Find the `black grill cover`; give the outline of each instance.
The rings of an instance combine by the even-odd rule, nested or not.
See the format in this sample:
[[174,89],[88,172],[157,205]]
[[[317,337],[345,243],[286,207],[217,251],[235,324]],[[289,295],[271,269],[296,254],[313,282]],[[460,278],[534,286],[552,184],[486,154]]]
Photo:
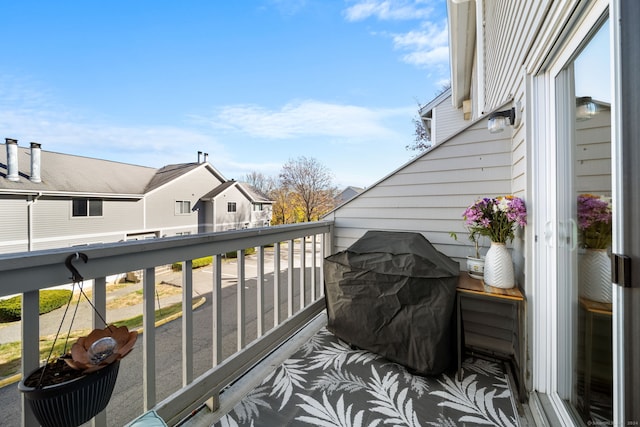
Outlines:
[[329,330],[341,339],[360,348],[379,354],[390,360],[406,366],[419,374],[436,375],[450,367],[455,358],[455,331],[452,325],[457,281],[459,273],[459,264],[435,249],[425,237],[418,233],[374,231],[368,231],[365,235],[346,250],[327,257],[324,261],[325,289]]

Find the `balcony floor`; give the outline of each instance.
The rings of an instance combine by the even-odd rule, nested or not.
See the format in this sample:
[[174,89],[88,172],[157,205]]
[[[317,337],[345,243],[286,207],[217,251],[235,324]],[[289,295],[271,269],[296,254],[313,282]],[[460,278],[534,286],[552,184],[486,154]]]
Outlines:
[[322,315],[315,323],[315,331],[293,339],[298,341],[285,346],[295,350],[280,349],[280,360],[273,359],[265,362],[261,375],[252,372],[245,376],[244,384],[236,384],[221,394],[219,411],[212,413],[205,408],[184,424],[190,426],[280,426],[303,425],[346,426],[380,426],[388,424],[413,426],[424,425],[450,426],[477,425],[514,426],[529,425],[528,420],[519,414],[511,383],[501,362],[470,358],[463,364],[464,376],[460,382],[453,371],[434,377],[414,376],[403,367],[367,351],[353,349],[326,330],[326,316]]

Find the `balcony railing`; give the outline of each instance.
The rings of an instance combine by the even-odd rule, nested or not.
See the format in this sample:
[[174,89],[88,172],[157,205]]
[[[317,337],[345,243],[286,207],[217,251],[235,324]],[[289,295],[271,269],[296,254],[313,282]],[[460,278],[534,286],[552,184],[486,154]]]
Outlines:
[[[143,270],[143,334],[136,345],[142,348],[143,411],[154,409],[170,424],[179,421],[211,398],[214,406],[220,390],[241,376],[252,366],[304,325],[324,308],[323,292],[322,259],[332,252],[333,222],[317,222],[266,228],[82,247],[82,252],[88,256],[88,262],[75,264],[86,280],[93,280],[93,303],[103,318],[106,312],[106,278],[118,273]],[[65,265],[65,259],[76,252],[77,248],[63,249],[0,255],[0,296],[22,294],[22,374],[31,372],[40,365],[39,350],[40,327],[38,308],[39,290],[69,283],[70,274]],[[163,350],[156,347],[155,319],[155,267],[183,261],[181,340],[182,387],[169,396],[158,402],[156,388],[156,359]],[[212,367],[200,375],[194,376],[194,324],[192,307],[193,279],[192,260],[213,255],[212,304]],[[236,285],[236,353],[223,360],[222,255],[234,251],[238,253]],[[247,344],[246,326],[248,321],[246,294],[245,249],[256,247],[256,275],[255,340]],[[35,418],[22,400],[22,425],[36,425]],[[265,281],[272,294],[273,319],[267,319],[265,295]],[[265,249],[273,247],[273,265],[265,267]],[[107,425],[105,410],[94,419],[94,425]],[[98,313],[91,319],[95,328],[104,327]],[[273,268],[273,280],[267,281],[265,271]]]

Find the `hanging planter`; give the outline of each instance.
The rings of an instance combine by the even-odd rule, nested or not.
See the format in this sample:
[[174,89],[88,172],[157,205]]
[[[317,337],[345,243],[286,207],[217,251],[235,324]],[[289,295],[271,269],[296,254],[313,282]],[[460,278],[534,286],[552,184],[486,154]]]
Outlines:
[[[19,383],[18,388],[24,395],[38,422],[45,427],[57,427],[78,426],[86,422],[105,409],[111,397],[116,381],[119,368],[119,361],[112,363],[100,371],[84,375],[76,376],[78,372],[69,367],[64,361],[60,359],[34,371],[24,380]],[[38,386],[43,369],[57,375],[71,378],[59,384],[47,385],[46,379]],[[70,374],[64,371],[69,370],[74,372]]]
[[[17,387],[23,394],[39,423],[45,427],[69,427],[78,426],[90,420],[107,406],[115,386],[121,358],[129,354],[137,339],[137,332],[129,332],[126,326],[118,327],[110,325],[103,329],[95,329],[85,337],[80,337],[67,354],[66,348],[63,356],[52,360],[53,349],[60,332],[59,328],[45,365],[35,370],[21,380]],[[71,264],[72,255],[66,260],[67,267],[72,271],[74,284],[80,284],[80,293],[91,303],[82,289],[81,283],[83,279]],[[70,298],[61,322],[61,327],[71,302]],[[83,254],[76,254],[82,258],[86,263],[87,257]],[[72,318],[69,333],[73,324]]]

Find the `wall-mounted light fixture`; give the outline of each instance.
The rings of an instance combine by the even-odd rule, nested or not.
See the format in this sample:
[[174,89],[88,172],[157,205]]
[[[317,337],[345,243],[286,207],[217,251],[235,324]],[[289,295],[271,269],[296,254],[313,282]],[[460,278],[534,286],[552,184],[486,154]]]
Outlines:
[[492,133],[498,133],[503,131],[507,124],[508,119],[508,124],[513,126],[515,124],[516,116],[516,111],[515,107],[508,110],[501,111],[495,112],[489,115],[488,120],[488,130]]
[[593,102],[592,97],[587,96],[585,97],[580,97],[576,98],[576,119],[579,121],[583,121],[588,120],[594,117],[598,112],[598,108],[597,103]]

